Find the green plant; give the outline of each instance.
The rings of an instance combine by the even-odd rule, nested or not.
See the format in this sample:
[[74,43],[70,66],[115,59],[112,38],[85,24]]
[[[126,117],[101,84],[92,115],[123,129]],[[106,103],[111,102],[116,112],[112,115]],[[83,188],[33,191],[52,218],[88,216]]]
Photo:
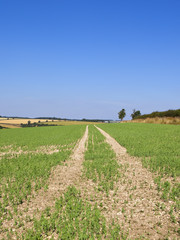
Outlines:
[[105,141],[105,139],[103,135],[93,126],[89,126],[89,130],[88,147],[87,151],[85,153],[85,160],[83,164],[84,168],[84,174],[88,179],[92,179],[93,181],[98,183],[98,190],[100,191],[104,191],[108,194],[109,190],[115,189],[114,188],[114,182],[115,182],[120,178],[120,174],[119,170],[120,166],[118,165],[114,151],[111,148]]
[[110,236],[114,236],[113,240],[114,239],[118,239],[120,229],[119,225],[112,224],[107,229],[106,225],[106,221],[96,204],[93,206],[87,201],[81,199],[81,193],[73,186],[67,188],[67,190],[56,202],[55,207],[53,211],[45,210],[42,214],[40,220],[34,219],[34,228],[30,229],[24,234],[22,236],[23,239],[43,239],[48,236],[52,235],[55,232],[58,236],[59,239],[102,239],[106,238],[110,239]]

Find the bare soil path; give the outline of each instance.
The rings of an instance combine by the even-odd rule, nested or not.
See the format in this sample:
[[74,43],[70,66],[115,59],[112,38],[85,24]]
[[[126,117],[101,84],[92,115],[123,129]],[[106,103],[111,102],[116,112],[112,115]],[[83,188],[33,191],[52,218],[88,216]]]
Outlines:
[[[49,179],[48,189],[45,192],[44,189],[39,190],[37,194],[32,198],[31,198],[30,202],[25,202],[18,207],[18,212],[21,212],[21,216],[18,216],[23,220],[24,229],[32,227],[33,222],[30,220],[33,216],[38,217],[43,210],[47,207],[51,207],[55,205],[55,200],[65,191],[68,186],[76,183],[80,179],[82,170],[82,163],[84,159],[84,154],[86,142],[88,138],[88,127],[87,125],[85,133],[81,140],[77,144],[70,158],[70,160],[66,161],[64,165],[59,165],[53,170]],[[3,222],[3,227],[8,229],[12,227],[12,231],[16,231],[19,233],[23,232],[23,228],[17,228],[14,225],[14,220],[12,220]],[[1,237],[4,237],[4,232],[2,235],[0,234],[0,239],[2,239]],[[27,222],[27,215],[29,220]],[[13,238],[16,239],[16,237]]]
[[173,222],[171,218],[169,213],[172,203],[173,202],[165,202],[161,199],[157,190],[157,187],[153,180],[152,173],[142,167],[141,159],[130,156],[127,152],[125,148],[121,146],[117,141],[104,131],[100,128],[96,127],[105,137],[108,144],[109,143],[116,154],[118,162],[123,166],[123,174],[121,178],[121,181],[116,184],[116,194],[113,190],[111,193],[111,197],[107,201],[105,214],[107,218],[111,219],[116,218],[118,222],[122,228],[128,230],[130,239],[136,239],[140,237],[144,237],[146,239],[179,239],[177,231],[179,226],[178,221],[178,213],[175,213],[176,222]]

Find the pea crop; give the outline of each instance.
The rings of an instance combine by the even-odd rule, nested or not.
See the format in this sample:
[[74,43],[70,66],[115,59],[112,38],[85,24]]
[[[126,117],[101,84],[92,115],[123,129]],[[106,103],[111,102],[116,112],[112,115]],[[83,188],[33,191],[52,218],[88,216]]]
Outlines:
[[[123,123],[121,124],[105,124],[99,126],[113,137],[123,146],[126,148],[129,154],[134,156],[141,157],[143,165],[148,168],[153,172],[158,174],[158,177],[156,177],[155,181],[158,185],[158,189],[163,191],[162,197],[166,200],[170,198],[177,201],[179,206],[180,188],[180,184],[176,180],[177,177],[180,177],[180,126],[176,125],[145,124],[141,123]],[[172,177],[172,181],[160,180],[168,177]]]
[[73,186],[68,188],[64,195],[59,198],[56,202],[54,211],[50,212],[47,208],[41,216],[40,220],[35,219],[33,228],[27,231],[26,235],[23,236],[23,239],[44,239],[50,235],[51,236],[55,231],[58,236],[58,239],[102,239],[99,237],[105,236],[107,231],[106,226],[105,218],[101,215],[100,211],[96,206],[92,207],[88,202],[81,199],[80,192]]
[[85,175],[88,179],[92,179],[94,182],[98,182],[99,187],[98,188],[99,191],[104,191],[108,194],[109,190],[112,190],[114,186],[114,182],[118,180],[120,176],[119,168],[120,168],[116,160],[115,152],[111,149],[110,145],[105,142],[105,137],[93,126],[89,126],[89,130],[88,147],[87,151],[85,153],[84,169]]
[[32,191],[36,191],[45,186],[49,177],[52,168],[59,164],[62,164],[69,156],[78,139],[81,138],[86,126],[69,126],[67,127],[49,127],[33,129],[29,128],[25,129],[14,129],[1,131],[1,139],[0,144],[2,148],[10,144],[14,150],[18,147],[26,148],[26,150],[35,149],[39,146],[47,146],[53,144],[57,144],[58,151],[53,154],[48,154],[43,151],[36,154],[26,152],[16,156],[9,157],[9,151],[8,154],[8,158],[5,154],[0,160],[0,225],[5,218],[12,218],[12,212],[17,212],[17,205],[21,204],[25,200],[31,195]]
[[77,139],[81,137],[83,132],[84,132],[85,126],[80,125],[80,126],[75,125],[71,126],[61,126],[33,128],[8,129],[0,131],[0,151],[2,152],[6,152],[8,151],[8,147],[11,146],[13,150],[17,149],[19,147],[26,150],[35,150],[40,146],[59,145],[57,144],[64,145],[74,143]]
[[[81,125],[15,129],[0,129],[0,239],[22,239],[26,240],[33,239],[41,240],[46,239],[109,239],[115,240],[138,239],[151,239],[155,236],[159,239],[178,239],[178,215],[180,191],[180,185],[178,181],[180,176],[180,126],[132,123],[125,123],[121,124],[99,124],[98,126],[108,133],[127,149],[129,155],[125,151],[121,154],[122,148],[111,138],[92,125]],[[128,155],[140,157],[138,158],[132,157]]]

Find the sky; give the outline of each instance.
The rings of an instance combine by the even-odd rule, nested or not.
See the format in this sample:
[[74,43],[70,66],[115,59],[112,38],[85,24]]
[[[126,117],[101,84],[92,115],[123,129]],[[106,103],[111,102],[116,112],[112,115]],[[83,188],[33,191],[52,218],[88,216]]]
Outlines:
[[84,118],[113,119],[118,119],[118,113],[123,107],[126,111],[125,119],[129,119],[133,109],[140,110],[142,114],[180,108],[180,0],[174,0],[39,0],[0,0],[0,115],[4,116],[49,117],[73,118],[80,119]]

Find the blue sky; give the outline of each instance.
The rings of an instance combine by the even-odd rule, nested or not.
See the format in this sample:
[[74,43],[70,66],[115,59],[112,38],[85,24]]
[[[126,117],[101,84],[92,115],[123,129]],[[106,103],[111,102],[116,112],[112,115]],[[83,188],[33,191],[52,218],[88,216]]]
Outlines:
[[117,119],[119,110],[125,107],[127,114],[126,119],[129,119],[133,109],[140,110],[142,114],[154,111],[160,111],[180,108],[180,0],[174,0],[80,0],[25,0],[0,0],[0,115],[29,116],[29,117],[50,116],[73,118],[92,118]]

